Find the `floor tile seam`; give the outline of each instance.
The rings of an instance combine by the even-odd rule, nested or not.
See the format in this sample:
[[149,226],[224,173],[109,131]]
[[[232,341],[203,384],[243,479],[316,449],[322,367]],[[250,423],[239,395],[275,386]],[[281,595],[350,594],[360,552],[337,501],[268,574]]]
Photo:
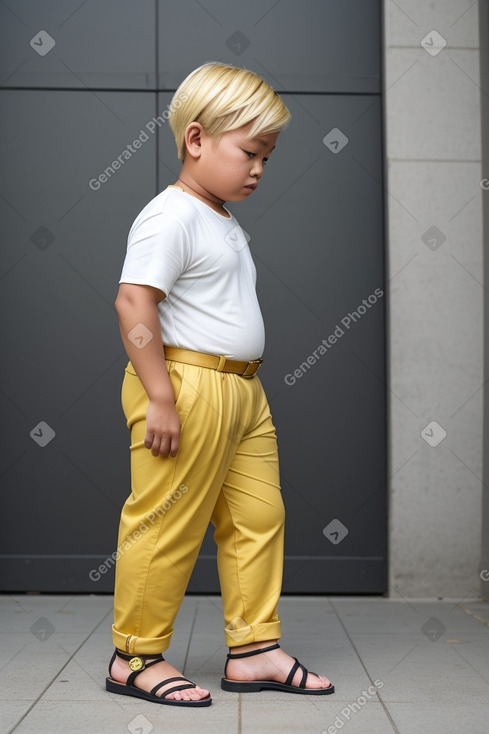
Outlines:
[[185,672],[189,655],[191,642],[192,642],[193,635],[196,623],[197,616],[199,608],[199,599],[197,599],[194,607],[192,617],[190,629],[189,631],[187,644],[185,650],[184,659],[182,667],[182,674],[185,675]]
[[385,702],[379,692],[359,653],[359,652],[336,608],[330,597],[328,599],[336,615],[338,620],[342,627],[363,669],[371,684],[376,690],[376,695],[378,698],[395,734],[400,734],[399,730],[396,725]]
[[[182,673],[185,677],[187,663],[190,652],[190,647],[192,642],[194,630],[197,622],[197,615],[200,610],[199,597],[196,602],[187,646],[182,669]],[[239,694],[238,701],[238,711],[237,734],[241,734],[242,725],[241,710],[241,694]],[[206,658],[206,664],[218,652],[216,651],[211,656]],[[192,675],[192,679],[196,677],[196,672],[198,672],[202,666],[202,664]],[[213,695],[211,691],[211,696]]]
[[34,700],[33,702],[14,725],[6,734],[12,734],[27,716],[41,700],[46,692],[83,646],[94,632],[101,626],[107,617],[112,612],[112,608],[110,608],[96,625],[82,641],[76,649],[68,658],[62,666],[57,671],[39,694]]

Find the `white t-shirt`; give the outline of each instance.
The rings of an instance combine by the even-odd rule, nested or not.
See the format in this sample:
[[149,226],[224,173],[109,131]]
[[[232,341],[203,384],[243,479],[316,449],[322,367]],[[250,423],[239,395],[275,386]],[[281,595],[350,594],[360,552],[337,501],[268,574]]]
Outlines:
[[256,293],[256,271],[245,235],[234,216],[229,212],[229,218],[220,214],[199,199],[181,190],[169,187],[152,199],[137,216],[129,232],[126,253],[120,283],[143,284],[158,288],[167,295],[158,305],[163,342],[170,345],[239,360],[250,360],[262,357],[264,346],[264,325]]

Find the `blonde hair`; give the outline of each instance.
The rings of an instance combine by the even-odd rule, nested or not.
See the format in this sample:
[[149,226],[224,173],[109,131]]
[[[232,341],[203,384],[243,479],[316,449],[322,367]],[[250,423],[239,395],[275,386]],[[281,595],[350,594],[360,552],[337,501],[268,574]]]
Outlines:
[[179,86],[171,101],[169,122],[174,135],[177,148],[178,158],[183,160],[186,152],[185,133],[187,126],[192,122],[199,122],[209,136],[218,139],[224,133],[255,121],[249,133],[249,137],[281,131],[288,123],[291,117],[288,109],[281,98],[268,83],[252,71],[218,62],[209,62],[192,71]]

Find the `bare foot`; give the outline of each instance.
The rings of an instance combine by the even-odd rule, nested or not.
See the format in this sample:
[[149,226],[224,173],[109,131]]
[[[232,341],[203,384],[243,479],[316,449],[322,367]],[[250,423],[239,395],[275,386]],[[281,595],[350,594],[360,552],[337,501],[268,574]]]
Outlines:
[[[148,692],[156,685],[163,680],[169,678],[183,675],[167,661],[162,661],[139,673],[133,682],[136,687]],[[198,686],[195,687],[173,692],[165,698],[178,701],[183,700],[189,701],[205,699],[209,694],[209,691]],[[111,668],[111,678],[117,682],[125,684],[129,675],[132,671],[129,667],[129,662],[116,656]],[[185,681],[173,681],[159,689],[155,694],[159,697],[164,696],[166,690],[180,684],[185,684]],[[156,658],[145,657],[146,663]]]
[[[293,658],[280,648],[267,652],[248,657],[228,660],[226,671],[226,679],[237,681],[271,680],[284,683],[295,662]],[[329,679],[309,672],[305,684],[305,688],[327,688],[332,685]],[[230,648],[230,652],[239,653],[246,652],[275,644],[276,640],[268,641]],[[299,686],[303,673],[299,667],[292,680],[291,685]]]

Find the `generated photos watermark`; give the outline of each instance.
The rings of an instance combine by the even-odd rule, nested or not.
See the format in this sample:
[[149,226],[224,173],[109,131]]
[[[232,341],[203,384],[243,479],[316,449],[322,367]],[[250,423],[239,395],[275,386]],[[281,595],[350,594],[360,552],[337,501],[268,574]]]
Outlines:
[[30,436],[39,446],[43,448],[46,446],[55,438],[56,434],[53,428],[48,424],[44,421],[40,421],[30,432]]
[[130,721],[127,727],[128,731],[132,734],[149,734],[153,731],[154,727],[152,723],[143,714],[139,713]]
[[130,160],[133,156],[150,138],[148,134],[154,135],[155,131],[164,125],[174,110],[179,108],[189,97],[182,93],[178,98],[173,100],[160,115],[153,117],[150,121],[146,123],[145,128],[141,128],[138,136],[132,142],[127,144],[121,152],[98,176],[91,178],[88,184],[93,191],[97,191],[123,166],[126,161]]
[[382,680],[376,679],[373,685],[370,685],[367,690],[363,690],[361,695],[353,703],[349,703],[344,707],[340,711],[332,725],[328,726],[328,728],[322,730],[321,734],[335,734],[344,727],[347,722],[351,719],[353,715],[359,712],[365,704],[375,696],[378,690],[382,688],[384,684]]
[[251,632],[251,628],[248,624],[242,617],[236,616],[231,621],[225,628],[226,632],[235,642],[239,643]]
[[40,30],[30,41],[30,45],[33,50],[40,56],[44,56],[48,54],[54,47],[56,42],[52,36],[45,30]]
[[292,386],[308,372],[313,365],[337,343],[339,339],[373,307],[384,294],[383,289],[377,288],[368,297],[363,299],[361,304],[353,311],[344,316],[336,326],[332,333],[321,342],[293,372],[287,373],[284,377],[284,381],[288,386]]
[[31,632],[39,641],[44,642],[55,632],[55,628],[49,620],[45,617],[40,617],[31,625],[30,630]]
[[154,525],[156,520],[164,516],[172,507],[189,489],[187,485],[183,483],[169,495],[162,504],[147,514],[141,522],[136,530],[122,542],[112,554],[106,558],[104,562],[97,567],[91,570],[88,575],[91,581],[96,582],[114,566],[116,562],[120,558],[134,546],[140,538],[143,535],[150,529],[150,525]]
[[144,324],[140,322],[133,328],[128,332],[127,337],[138,349],[142,349],[148,343],[153,339],[153,334]]

